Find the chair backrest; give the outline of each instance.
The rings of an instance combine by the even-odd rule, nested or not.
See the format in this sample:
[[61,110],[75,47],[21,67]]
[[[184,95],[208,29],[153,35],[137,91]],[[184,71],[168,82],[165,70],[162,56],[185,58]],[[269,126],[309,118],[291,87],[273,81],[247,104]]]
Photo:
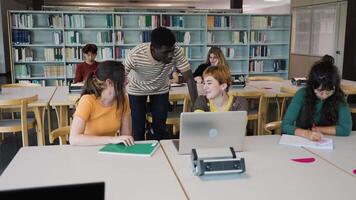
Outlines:
[[70,126],[64,126],[66,127],[61,127],[54,130],[49,134],[49,140],[52,145],[57,138],[59,139],[59,144],[62,145],[67,144],[67,140],[70,132]]
[[277,93],[276,97],[277,99],[277,103],[278,115],[277,119],[279,120],[283,120],[282,119],[287,107],[287,105],[290,99],[292,99],[294,97],[295,93],[287,92],[283,92],[281,93]]
[[264,130],[270,134],[275,133],[276,133],[275,129],[276,130],[281,128],[281,125],[282,121],[274,121],[276,122],[271,122],[264,125]]
[[15,83],[13,84],[4,84],[0,86],[3,88],[11,88],[26,87],[41,87],[41,85],[36,83]]
[[[21,111],[21,129],[23,137],[22,139],[23,141],[23,146],[27,146],[28,144],[28,133],[27,128],[28,130],[27,117],[27,110],[28,104],[38,100],[38,95],[34,95],[29,97],[19,98],[14,99],[0,100],[0,107],[17,106],[19,106]],[[0,127],[0,132],[7,132],[18,131],[13,129],[17,126],[18,126],[16,123],[15,124],[4,126],[6,127]]]
[[275,76],[250,76],[247,78],[247,82],[254,81],[273,81],[282,82],[283,80],[283,78]]
[[260,91],[238,91],[233,95],[246,98],[249,102],[249,110],[250,108],[251,103],[252,103],[256,101],[258,102],[257,114],[252,114],[248,113],[248,119],[251,120],[257,120],[257,132],[258,136],[260,134],[262,130],[261,125],[261,121],[266,115],[266,105],[264,101],[266,100],[264,97],[264,92]]

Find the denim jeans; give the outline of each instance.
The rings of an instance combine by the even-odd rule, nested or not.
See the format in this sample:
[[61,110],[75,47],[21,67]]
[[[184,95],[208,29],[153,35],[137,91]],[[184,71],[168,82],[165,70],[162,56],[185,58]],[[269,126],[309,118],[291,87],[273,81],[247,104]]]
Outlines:
[[[152,116],[153,124],[152,122],[153,134],[153,139],[161,140],[165,133],[167,115],[169,107],[168,103],[169,93],[154,95],[149,95],[150,101],[150,105]],[[144,140],[146,117],[146,109],[147,95],[141,96],[133,95],[129,95],[130,107],[131,108],[132,124],[133,136],[135,140]]]

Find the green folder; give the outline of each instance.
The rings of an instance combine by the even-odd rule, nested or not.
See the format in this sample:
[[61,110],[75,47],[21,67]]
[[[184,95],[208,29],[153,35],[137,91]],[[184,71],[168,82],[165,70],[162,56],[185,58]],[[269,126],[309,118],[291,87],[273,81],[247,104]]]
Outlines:
[[135,143],[134,145],[130,146],[125,146],[125,145],[121,143],[117,144],[108,144],[99,150],[99,153],[109,154],[122,155],[123,155],[144,156],[149,157],[158,149],[159,145],[159,144],[156,140],[155,142]]

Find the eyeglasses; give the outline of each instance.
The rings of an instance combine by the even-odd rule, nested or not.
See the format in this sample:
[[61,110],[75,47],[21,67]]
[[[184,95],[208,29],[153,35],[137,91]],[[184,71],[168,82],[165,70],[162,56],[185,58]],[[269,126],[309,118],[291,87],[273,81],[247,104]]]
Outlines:
[[314,89],[315,94],[323,95],[324,94],[328,96],[330,96],[334,94],[335,90],[326,90],[318,89]]

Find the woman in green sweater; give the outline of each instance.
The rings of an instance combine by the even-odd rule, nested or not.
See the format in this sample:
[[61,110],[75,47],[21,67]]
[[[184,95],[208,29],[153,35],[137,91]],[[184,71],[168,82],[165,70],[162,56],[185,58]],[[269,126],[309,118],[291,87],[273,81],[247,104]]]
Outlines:
[[351,115],[344,93],[340,87],[340,77],[337,69],[331,56],[325,55],[322,59],[313,65],[308,77],[307,86],[297,91],[288,108],[282,123],[282,129],[283,133],[295,135],[307,138],[313,141],[319,141],[325,133],[325,135],[347,136],[350,134],[352,127],[352,122]]

